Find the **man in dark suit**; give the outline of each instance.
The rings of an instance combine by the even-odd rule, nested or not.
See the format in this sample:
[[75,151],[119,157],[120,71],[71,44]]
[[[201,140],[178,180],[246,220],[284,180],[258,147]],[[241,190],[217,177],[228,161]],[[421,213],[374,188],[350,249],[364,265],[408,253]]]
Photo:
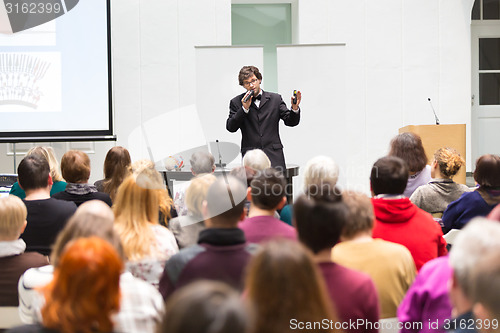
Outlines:
[[[283,151],[283,146],[279,134],[279,122],[282,118],[286,126],[297,126],[300,120],[300,111],[299,106],[301,99],[301,92],[297,91],[295,102],[292,96],[291,101],[292,106],[290,111],[279,94],[263,91],[260,87],[262,76],[258,69],[253,66],[244,66],[240,71],[238,76],[239,84],[248,91],[235,97],[230,102],[230,111],[226,126],[227,130],[231,132],[235,132],[240,128],[242,134],[241,149],[242,157],[247,151],[258,148],[263,150],[269,158],[273,167],[284,172],[286,167]],[[251,97],[245,102],[243,101],[247,93]]]

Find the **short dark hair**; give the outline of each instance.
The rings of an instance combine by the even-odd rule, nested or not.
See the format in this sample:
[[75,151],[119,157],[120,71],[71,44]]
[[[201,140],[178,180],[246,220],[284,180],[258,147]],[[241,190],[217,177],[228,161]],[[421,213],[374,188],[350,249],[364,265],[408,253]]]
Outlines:
[[72,183],[76,183],[87,182],[90,176],[90,160],[87,154],[84,152],[76,150],[69,150],[62,156],[61,163],[61,170],[63,177],[67,182]]
[[236,227],[243,212],[246,199],[246,189],[242,182],[234,177],[230,176],[225,176],[223,177],[218,177],[216,181],[209,187],[206,198],[208,214],[211,216],[207,217],[216,225],[224,227]]
[[296,201],[293,206],[294,221],[298,234],[299,240],[315,253],[333,247],[339,240],[348,217],[348,208],[342,200],[342,195],[338,191],[330,191],[326,189],[316,196],[301,195]]
[[271,210],[275,209],[285,196],[285,192],[286,184],[282,174],[275,169],[271,168],[267,168],[257,173],[250,184],[251,189],[252,203],[260,209]]
[[48,177],[50,173],[50,167],[48,161],[44,158],[36,154],[31,154],[33,155],[26,156],[20,163],[18,167],[18,178],[19,184],[24,191],[37,189],[44,188],[48,186]]
[[244,85],[243,81],[247,79],[253,75],[255,75],[258,80],[262,80],[262,76],[257,67],[253,66],[245,66],[241,68],[238,77],[240,87]]
[[372,168],[370,178],[371,188],[375,195],[384,194],[394,194],[396,195],[403,194],[407,184],[409,173],[405,161],[400,158],[393,156],[385,156],[376,161]]
[[423,170],[427,164],[428,160],[420,136],[414,133],[406,132],[398,135],[391,140],[390,147],[390,151],[388,155],[398,157],[405,161],[410,172],[417,172]]
[[489,188],[496,189],[500,188],[500,157],[497,155],[489,154],[485,154],[478,158],[476,163],[476,167],[474,173],[474,180],[481,186],[485,188]]

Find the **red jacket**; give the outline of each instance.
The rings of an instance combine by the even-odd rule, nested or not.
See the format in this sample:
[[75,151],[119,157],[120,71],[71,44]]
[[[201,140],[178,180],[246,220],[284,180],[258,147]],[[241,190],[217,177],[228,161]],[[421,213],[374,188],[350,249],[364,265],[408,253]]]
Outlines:
[[419,270],[424,263],[439,256],[447,254],[446,242],[439,224],[435,222],[431,215],[414,205],[408,198],[394,199],[372,198],[372,202],[376,219],[373,231],[373,238],[379,238],[406,246],[412,254],[417,270]]

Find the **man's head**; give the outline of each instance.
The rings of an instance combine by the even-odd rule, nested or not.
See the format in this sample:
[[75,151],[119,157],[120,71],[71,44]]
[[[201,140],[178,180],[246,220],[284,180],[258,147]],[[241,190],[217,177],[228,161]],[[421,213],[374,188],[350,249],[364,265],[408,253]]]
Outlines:
[[338,190],[332,190],[327,185],[317,196],[301,195],[293,205],[294,215],[294,223],[298,232],[299,240],[303,243],[315,253],[332,248],[338,242],[348,217],[348,210],[346,206],[342,201],[342,196]]
[[87,183],[90,176],[90,160],[87,154],[81,151],[75,150],[70,150],[64,154],[61,160],[61,169],[63,177],[68,183]]
[[22,189],[27,192],[38,189],[45,188],[52,184],[52,180],[50,176],[50,168],[48,163],[46,159],[41,156],[36,154],[31,154],[33,155],[26,156],[20,163],[18,167],[18,178],[19,184]]
[[245,167],[249,167],[255,170],[256,171],[260,171],[271,167],[271,163],[270,160],[266,154],[260,149],[253,149],[246,152],[243,158],[243,164]]
[[26,226],[27,210],[25,205],[21,199],[12,195],[8,195],[10,196],[0,198],[0,241],[8,241],[17,240],[24,230]]
[[286,203],[286,195],[285,197],[286,184],[284,179],[280,172],[272,168],[268,168],[256,174],[250,185],[249,194],[248,198],[254,206],[263,210],[272,211],[282,208]]
[[372,168],[370,178],[371,188],[374,195],[387,194],[399,195],[403,193],[406,187],[409,173],[405,162],[400,158],[392,156],[386,156],[376,161]]
[[307,162],[304,171],[304,192],[313,195],[323,188],[327,185],[332,189],[335,187],[339,176],[339,168],[335,161],[331,158],[327,156],[316,156]]
[[[450,291],[450,296],[453,304],[458,289],[470,301],[482,293],[481,288],[488,287],[487,293],[496,292],[498,289],[491,289],[490,281],[485,282],[484,287],[479,286],[475,283],[473,278],[479,265],[485,263],[485,254],[500,253],[500,225],[496,222],[491,221],[484,218],[475,218],[469,222],[460,232],[454,242],[453,247],[450,253],[450,265],[453,270],[453,279]],[[495,297],[498,299],[498,292]]]
[[474,179],[481,187],[493,189],[500,189],[500,158],[498,155],[488,154],[480,156],[476,163],[476,167],[474,173]]
[[245,214],[244,207],[246,195],[246,189],[243,183],[239,180],[231,176],[226,176],[224,177],[220,177],[212,184],[208,190],[206,199],[203,205],[203,212],[206,224],[208,228],[235,228],[240,220],[244,218]]
[[215,160],[212,154],[208,152],[202,151],[198,151],[193,153],[190,159],[191,169],[192,172],[195,176],[201,174],[206,173],[210,173],[214,172],[215,168]]
[[240,71],[238,76],[239,84],[248,90],[254,90],[254,94],[257,95],[260,91],[260,85],[262,80],[262,76],[257,67],[253,66],[244,66]]
[[344,191],[342,197],[344,202],[348,208],[349,213],[349,217],[343,230],[342,235],[342,240],[350,240],[359,235],[369,235],[371,236],[375,218],[372,204],[370,198],[363,193],[351,191]]

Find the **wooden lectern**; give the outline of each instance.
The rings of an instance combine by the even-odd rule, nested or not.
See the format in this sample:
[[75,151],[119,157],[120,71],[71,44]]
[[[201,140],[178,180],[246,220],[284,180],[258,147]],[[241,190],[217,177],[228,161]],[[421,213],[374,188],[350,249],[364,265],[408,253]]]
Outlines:
[[[454,148],[458,151],[464,160],[466,159],[466,128],[465,124],[452,124],[448,125],[411,125],[400,128],[399,133],[411,132],[417,134],[421,137],[422,141],[429,163],[430,164],[432,162],[434,153],[437,149],[444,147]],[[453,178],[455,182],[465,184],[466,180],[466,167],[464,163],[457,175]]]

